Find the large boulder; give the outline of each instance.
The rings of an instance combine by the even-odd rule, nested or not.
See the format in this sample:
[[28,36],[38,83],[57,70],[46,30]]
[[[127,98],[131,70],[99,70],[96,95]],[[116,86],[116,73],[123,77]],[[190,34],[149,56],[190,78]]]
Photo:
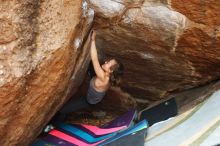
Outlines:
[[0,0],[0,138],[0,146],[27,145],[38,135],[42,128],[49,120],[63,103],[74,93],[82,81],[89,62],[89,54],[87,37],[90,30],[94,12],[87,7],[87,3],[80,0],[42,0],[21,0],[19,1],[15,0],[11,1]]
[[125,69],[123,78],[122,89],[133,97],[140,103],[148,104],[166,97],[171,93],[175,91],[185,90],[202,85],[220,78],[220,22],[218,18],[220,13],[220,1],[211,0],[207,1],[193,0],[181,1],[183,0],[171,0],[169,1],[163,0],[90,0],[90,7],[94,8],[96,15],[95,22],[95,26],[98,32],[98,47],[109,56],[114,57],[121,61],[124,65]]
[[[0,0],[0,121],[0,145],[6,146],[21,145],[28,145],[40,132],[42,128],[62,105],[76,92],[84,77],[89,61],[89,41],[88,36],[93,20],[93,15],[95,10],[95,19],[94,28],[97,29],[97,46],[102,55],[114,57],[121,61],[125,68],[121,88],[114,88],[107,96],[106,100],[108,105],[113,106],[117,102],[117,108],[136,105],[132,102],[137,101],[138,105],[147,105],[165,98],[175,91],[185,90],[200,86],[219,79],[220,77],[220,22],[218,18],[220,11],[220,1],[211,0],[207,1],[195,0],[186,0],[188,1],[177,0],[88,0],[88,4],[82,0],[52,0],[48,1],[44,0],[14,0],[12,1]],[[112,99],[113,95],[116,99]],[[118,96],[122,97],[117,99]]]

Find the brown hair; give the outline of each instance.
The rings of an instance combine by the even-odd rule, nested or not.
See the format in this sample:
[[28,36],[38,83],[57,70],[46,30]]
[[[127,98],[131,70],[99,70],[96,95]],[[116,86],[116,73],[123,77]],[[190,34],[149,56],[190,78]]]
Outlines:
[[[110,84],[113,86],[119,86],[121,82],[121,77],[123,74],[124,67],[123,67],[122,63],[121,63],[115,59],[113,60],[115,60],[117,64],[113,65],[111,68],[112,72],[113,71],[110,75]],[[111,60],[110,58],[109,60]]]

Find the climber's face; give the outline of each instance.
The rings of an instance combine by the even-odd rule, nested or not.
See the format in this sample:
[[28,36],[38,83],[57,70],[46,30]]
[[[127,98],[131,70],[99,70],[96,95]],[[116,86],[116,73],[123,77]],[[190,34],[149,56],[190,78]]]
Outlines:
[[112,60],[105,61],[105,62],[102,66],[102,67],[105,72],[111,73],[115,70],[113,70],[113,65],[114,67],[117,63],[115,59],[110,59]]

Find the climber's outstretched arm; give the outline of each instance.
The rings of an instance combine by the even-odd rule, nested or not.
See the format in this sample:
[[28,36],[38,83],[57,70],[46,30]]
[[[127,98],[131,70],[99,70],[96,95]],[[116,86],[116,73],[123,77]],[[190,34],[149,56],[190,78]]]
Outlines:
[[93,30],[92,35],[91,49],[90,50],[92,63],[97,77],[101,79],[104,79],[104,75],[105,75],[103,70],[99,62],[98,57],[96,45],[95,38],[96,38],[96,34]]

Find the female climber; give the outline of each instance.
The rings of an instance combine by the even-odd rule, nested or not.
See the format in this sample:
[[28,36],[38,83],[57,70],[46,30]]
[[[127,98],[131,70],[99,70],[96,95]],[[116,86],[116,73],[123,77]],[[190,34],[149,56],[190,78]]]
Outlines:
[[121,63],[120,63],[115,59],[110,59],[104,62],[104,64],[100,65],[100,64],[96,47],[96,32],[92,30],[91,37],[90,35],[91,39],[90,53],[91,59],[95,73],[95,75],[90,81],[89,87],[88,89],[86,98],[84,97],[77,100],[72,99],[65,104],[52,120],[52,121],[56,122],[57,121],[62,121],[65,119],[66,115],[67,114],[90,106],[98,103],[102,100],[105,95],[106,91],[108,90],[111,85],[114,86],[118,86],[120,82],[120,76],[122,75],[123,71],[123,67]]
[[123,68],[122,64],[117,61],[116,59],[110,59],[104,62],[104,64],[100,65],[98,58],[96,46],[96,40],[95,42],[96,36],[96,32],[94,31],[92,31],[91,42],[91,48],[90,50],[91,58],[93,66],[96,76],[91,79],[89,88],[88,90],[86,99],[89,104],[95,104],[101,101],[105,95],[106,91],[109,89],[110,85],[115,86],[116,86],[119,84],[120,80],[120,75],[122,75]]

